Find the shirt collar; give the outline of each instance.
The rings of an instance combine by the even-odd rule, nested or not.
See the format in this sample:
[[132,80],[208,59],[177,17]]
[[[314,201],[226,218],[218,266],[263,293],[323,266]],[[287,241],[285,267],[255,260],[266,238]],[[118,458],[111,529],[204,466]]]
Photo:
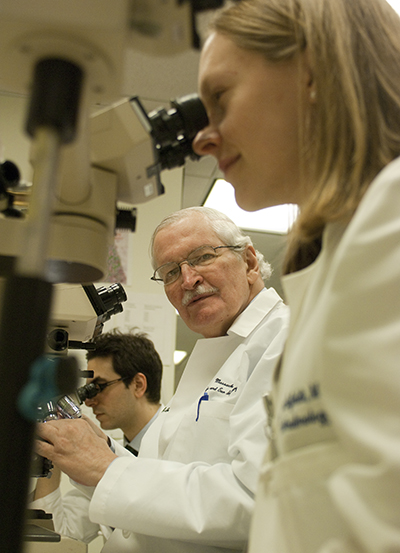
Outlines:
[[228,336],[234,334],[243,337],[247,337],[263,319],[273,308],[275,305],[282,301],[278,293],[272,288],[263,288],[253,299],[244,310],[236,319],[227,332]]
[[128,441],[124,435],[124,446],[129,445],[134,449],[138,451],[140,450],[140,447],[142,439],[146,432],[157,417],[161,411],[162,407],[161,405],[154,415],[150,420],[133,439],[129,442]]

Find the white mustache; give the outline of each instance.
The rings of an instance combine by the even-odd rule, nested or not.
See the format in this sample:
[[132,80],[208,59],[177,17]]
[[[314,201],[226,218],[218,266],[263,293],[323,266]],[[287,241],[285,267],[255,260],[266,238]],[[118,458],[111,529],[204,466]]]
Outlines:
[[199,284],[195,290],[187,290],[184,295],[182,300],[182,304],[183,306],[187,306],[193,299],[204,294],[212,294],[218,292],[218,289],[214,287],[208,287],[202,284]]

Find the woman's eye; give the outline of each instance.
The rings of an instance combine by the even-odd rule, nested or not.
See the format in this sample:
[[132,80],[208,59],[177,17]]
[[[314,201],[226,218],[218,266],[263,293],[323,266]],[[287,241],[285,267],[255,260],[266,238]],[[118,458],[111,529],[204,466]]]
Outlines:
[[212,97],[214,102],[216,102],[216,103],[220,101],[225,91],[226,90],[217,90],[217,91],[213,93]]

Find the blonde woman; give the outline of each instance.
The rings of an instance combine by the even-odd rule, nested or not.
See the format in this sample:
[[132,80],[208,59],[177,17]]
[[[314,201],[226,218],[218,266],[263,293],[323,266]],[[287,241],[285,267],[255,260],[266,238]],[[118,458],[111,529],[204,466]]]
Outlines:
[[198,133],[193,145],[196,153],[215,155],[227,180],[234,185],[238,204],[249,211],[286,202],[299,204],[301,213],[290,237],[283,284],[291,312],[291,326],[285,352],[275,373],[273,394],[268,398],[270,443],[260,480],[250,541],[250,553],[371,553],[400,551],[400,158],[400,18],[385,0],[244,0],[220,11],[216,18],[202,52],[199,73],[200,94],[208,113],[209,125]]

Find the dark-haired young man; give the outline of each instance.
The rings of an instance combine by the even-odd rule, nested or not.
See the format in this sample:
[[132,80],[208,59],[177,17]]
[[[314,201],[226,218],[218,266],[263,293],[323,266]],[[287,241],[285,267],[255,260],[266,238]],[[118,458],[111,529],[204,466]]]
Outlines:
[[[143,436],[156,418],[161,408],[160,400],[162,371],[162,363],[152,341],[142,333],[125,333],[115,330],[99,336],[96,340],[96,349],[87,352],[88,370],[93,371],[93,377],[87,381],[98,383],[100,392],[95,396],[85,401],[86,405],[92,409],[103,430],[121,429],[124,436],[124,444],[130,452],[137,456]],[[89,499],[78,489],[73,489],[62,496],[59,488],[61,472],[55,467],[51,479],[39,479],[35,492],[35,501],[31,504],[31,508],[40,508],[52,513],[56,532],[89,543],[101,532],[106,541],[112,532],[112,528],[91,522],[89,518]]]
[[119,428],[124,432],[124,445],[129,445],[138,452],[142,437],[160,408],[160,395],[162,372],[162,363],[152,341],[143,334],[124,333],[113,331],[99,336],[96,341],[96,349],[87,353],[88,369],[93,371],[94,375],[90,380],[99,384],[102,390],[94,397],[85,401],[86,405],[92,409],[103,430],[109,430]]

